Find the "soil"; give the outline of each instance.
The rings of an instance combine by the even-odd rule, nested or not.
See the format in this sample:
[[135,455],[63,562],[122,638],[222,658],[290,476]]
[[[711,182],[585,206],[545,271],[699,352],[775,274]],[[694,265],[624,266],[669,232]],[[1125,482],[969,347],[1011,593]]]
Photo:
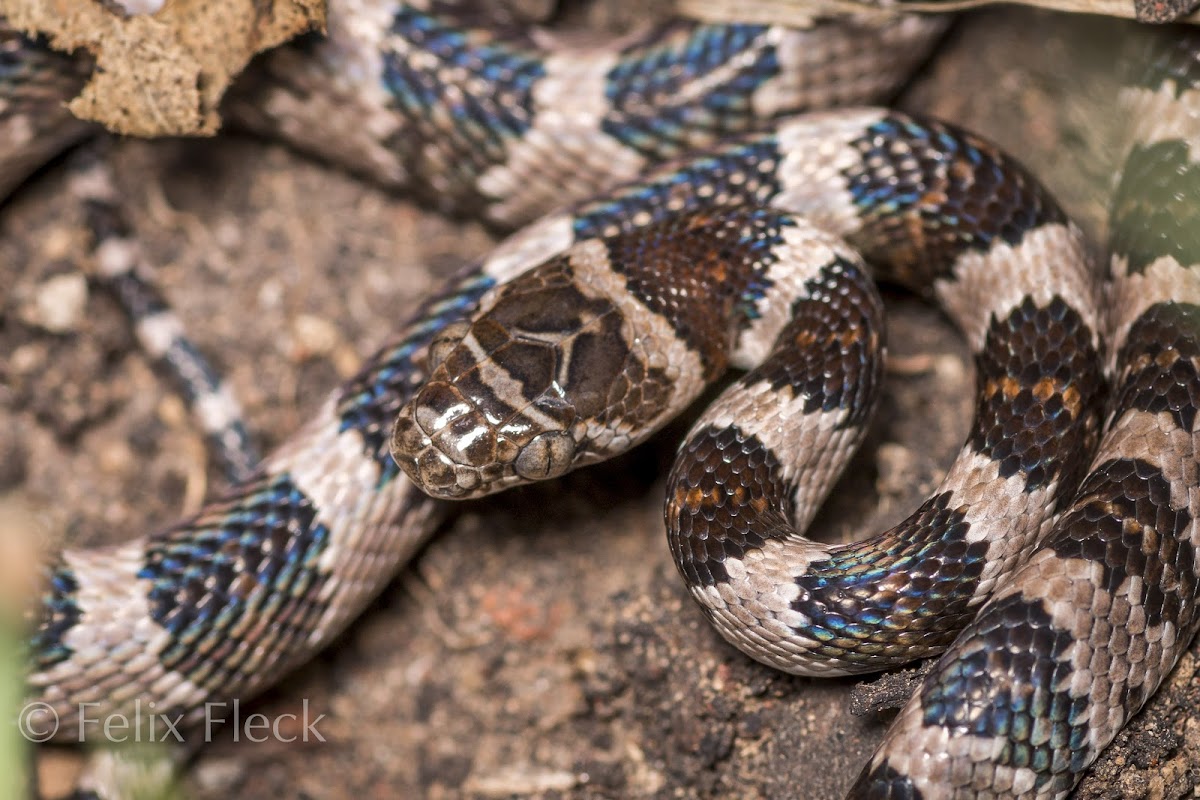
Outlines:
[[[789,678],[751,661],[720,641],[686,595],[665,547],[661,513],[666,472],[686,419],[630,455],[555,482],[468,505],[334,645],[242,712],[314,718],[324,741],[236,743],[227,727],[191,761],[184,783],[192,797],[425,798],[839,798],[864,763],[909,684],[890,676],[864,688],[854,680]],[[450,270],[487,251],[492,240],[480,226],[442,217],[272,143],[225,134],[213,140],[129,141],[113,147],[112,158],[140,239],[191,336],[230,379],[261,449],[278,446]],[[3,207],[0,217],[0,502],[0,523],[46,548],[123,540],[186,514],[222,483],[180,401],[147,364],[114,302],[82,282],[76,265],[84,243],[79,209],[63,201],[62,163],[49,166]],[[1120,23],[1008,8],[966,16],[899,105],[967,125],[1021,156],[1097,241],[1101,237],[1109,172],[1093,143],[1112,107],[1111,83],[1091,67],[1112,62],[1110,43],[1129,30]],[[965,437],[974,383],[964,344],[937,311],[904,294],[889,291],[890,376],[881,411],[863,448],[815,525],[815,536],[832,541],[861,536],[902,519],[934,487]],[[1078,798],[1191,797],[1200,772],[1199,677],[1193,656],[1093,771]],[[37,758],[43,788],[52,795],[66,785],[79,759],[72,753],[47,748]]]

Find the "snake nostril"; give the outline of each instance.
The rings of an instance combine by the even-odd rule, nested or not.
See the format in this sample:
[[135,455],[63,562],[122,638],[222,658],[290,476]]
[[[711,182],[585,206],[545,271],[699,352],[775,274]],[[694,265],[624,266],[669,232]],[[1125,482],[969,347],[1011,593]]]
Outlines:
[[417,459],[417,473],[414,477],[425,491],[432,493],[440,493],[456,485],[455,469],[445,456],[435,450],[428,450]]
[[394,458],[403,465],[405,461],[411,462],[417,454],[430,445],[430,440],[416,423],[410,414],[405,413],[398,416],[393,430],[391,449]]

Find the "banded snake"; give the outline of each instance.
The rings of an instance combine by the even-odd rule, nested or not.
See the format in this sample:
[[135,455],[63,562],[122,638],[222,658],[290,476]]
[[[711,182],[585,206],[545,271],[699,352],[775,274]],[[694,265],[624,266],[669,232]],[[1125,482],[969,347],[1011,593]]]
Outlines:
[[[893,131],[892,135],[898,136],[905,132],[921,142],[931,139],[938,140],[939,136],[929,136],[929,129],[919,124],[909,124],[899,117],[892,117],[890,121],[876,122],[885,129]],[[834,122],[833,126],[835,130],[839,124],[845,125],[850,128],[862,127],[866,124],[862,120],[876,119],[878,115],[874,116],[869,115],[856,119],[852,117],[845,118],[851,121],[844,121],[840,116],[832,118]],[[980,153],[987,154],[987,147],[980,145],[965,148],[965,152],[969,153],[969,159],[974,160]],[[1047,218],[1053,220],[1055,216],[1054,212],[1047,212]],[[1038,194],[1037,190],[1030,189],[1030,193],[1034,196]],[[511,266],[493,267],[499,269],[511,269]],[[1019,245],[1021,238],[1019,234],[1014,237]],[[478,291],[478,287],[473,287],[471,291]],[[494,260],[493,264],[504,262]],[[1012,236],[1010,231],[1005,235]],[[938,133],[936,127],[934,133]],[[803,130],[802,124],[799,129]],[[1085,316],[1089,313],[1085,311]],[[811,123],[817,125],[819,123]]]

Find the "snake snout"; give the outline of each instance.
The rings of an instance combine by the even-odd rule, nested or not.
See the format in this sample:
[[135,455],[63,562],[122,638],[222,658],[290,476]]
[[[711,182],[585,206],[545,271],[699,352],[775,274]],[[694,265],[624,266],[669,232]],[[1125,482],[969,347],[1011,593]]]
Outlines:
[[[431,380],[400,410],[393,431],[391,443],[392,454],[398,464],[420,489],[436,498],[455,499],[483,496],[514,484],[550,479],[566,473],[573,467],[577,454],[576,436],[572,432],[555,427],[541,428],[520,417],[496,424],[473,402],[451,383]],[[556,412],[571,418],[569,406],[565,411],[551,398],[533,405],[544,415],[543,422],[548,422]]]
[[484,414],[452,384],[444,381],[430,381],[399,412],[393,431],[391,446],[393,456],[399,465],[422,490],[431,495],[446,498],[462,498],[481,495],[500,488],[494,483],[506,471],[504,465],[517,457],[516,448],[500,436]]

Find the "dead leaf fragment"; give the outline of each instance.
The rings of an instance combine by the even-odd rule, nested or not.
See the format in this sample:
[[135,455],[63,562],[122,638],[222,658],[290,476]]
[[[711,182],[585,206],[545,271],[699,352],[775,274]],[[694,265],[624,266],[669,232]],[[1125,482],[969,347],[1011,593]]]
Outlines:
[[87,2],[83,0],[0,0],[0,13],[21,31],[43,34],[54,48],[68,52],[85,49],[95,57],[96,67],[89,82],[67,107],[78,117],[102,123],[112,131],[136,136],[211,135],[219,129],[218,104],[229,84],[255,55],[308,31],[324,29],[325,0],[284,0],[265,4],[244,0],[168,0],[157,13],[126,15],[113,3]]

